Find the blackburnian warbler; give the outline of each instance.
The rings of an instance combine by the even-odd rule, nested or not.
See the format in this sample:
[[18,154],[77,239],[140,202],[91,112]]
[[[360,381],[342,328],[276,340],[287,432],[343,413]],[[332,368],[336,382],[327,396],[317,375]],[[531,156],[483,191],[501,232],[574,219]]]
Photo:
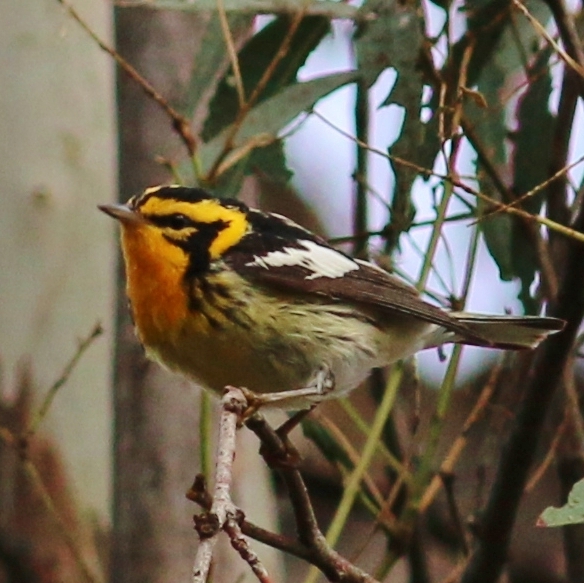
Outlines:
[[120,221],[128,294],[138,336],[151,358],[218,393],[227,385],[242,386],[261,395],[262,402],[293,409],[326,398],[342,396],[362,382],[372,368],[388,365],[420,350],[451,342],[506,349],[533,348],[550,333],[562,329],[563,321],[545,317],[491,316],[445,311],[421,299],[415,289],[371,263],[353,259],[329,246],[324,240],[282,216],[253,209],[238,201],[214,198],[200,189],[175,186],[150,188],[124,205],[103,205],[98,208]]

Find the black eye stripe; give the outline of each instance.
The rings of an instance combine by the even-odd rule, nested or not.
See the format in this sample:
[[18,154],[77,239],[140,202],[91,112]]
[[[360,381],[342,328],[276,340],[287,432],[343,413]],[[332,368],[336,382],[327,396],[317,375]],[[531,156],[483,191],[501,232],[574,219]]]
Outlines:
[[145,217],[148,221],[162,228],[167,227],[175,230],[179,230],[190,227],[194,227],[198,224],[183,213],[172,213],[174,214],[162,215],[146,214]]
[[171,228],[175,230],[181,230],[186,228],[193,227],[199,232],[207,233],[212,232],[216,234],[227,227],[230,223],[229,221],[217,220],[212,222],[196,221],[181,213],[174,213],[166,215],[144,214],[143,216],[150,222],[162,228]]

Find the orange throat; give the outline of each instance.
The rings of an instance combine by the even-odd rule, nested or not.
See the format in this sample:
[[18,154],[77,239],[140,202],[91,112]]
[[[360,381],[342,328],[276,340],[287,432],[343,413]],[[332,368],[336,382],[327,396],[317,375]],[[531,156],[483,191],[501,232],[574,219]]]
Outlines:
[[130,300],[135,324],[142,342],[147,347],[154,347],[174,341],[188,315],[188,300],[183,281],[183,276],[188,264],[188,257],[182,250],[169,242],[152,227],[142,224],[122,224],[122,245],[127,277],[127,293]]

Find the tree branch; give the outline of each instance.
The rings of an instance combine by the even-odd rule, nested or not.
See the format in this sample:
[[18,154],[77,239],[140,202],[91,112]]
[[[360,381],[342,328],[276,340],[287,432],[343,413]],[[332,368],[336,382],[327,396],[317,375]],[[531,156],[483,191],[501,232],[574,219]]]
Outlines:
[[[500,462],[496,477],[479,531],[479,542],[463,574],[462,583],[494,583],[501,572],[506,561],[510,538],[520,500],[535,453],[545,417],[555,391],[561,383],[563,372],[584,314],[584,246],[572,240],[568,250],[556,302],[549,311],[550,315],[563,319],[567,322],[565,329],[544,342],[537,354],[528,377],[528,383],[523,404],[518,414],[514,429]],[[581,209],[572,227],[579,232],[584,232],[584,209]]]
[[[375,579],[348,561],[329,546],[318,526],[305,484],[299,470],[294,467],[280,466],[278,470],[287,488],[295,516],[297,533],[299,542],[306,550],[307,560],[321,570],[330,581],[340,581],[350,583],[376,583]],[[264,457],[271,459],[288,459],[289,449],[278,433],[268,425],[263,416],[257,414],[246,421],[247,427],[255,433],[262,442]]]

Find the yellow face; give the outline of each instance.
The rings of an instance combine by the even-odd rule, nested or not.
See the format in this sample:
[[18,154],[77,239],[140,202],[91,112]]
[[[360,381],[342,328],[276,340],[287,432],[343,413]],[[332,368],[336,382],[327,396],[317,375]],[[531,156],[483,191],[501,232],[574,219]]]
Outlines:
[[197,278],[208,270],[212,261],[217,260],[225,250],[237,243],[246,234],[247,224],[245,212],[236,206],[224,206],[203,193],[198,197],[193,197],[199,192],[188,188],[189,199],[180,198],[186,189],[169,187],[161,187],[147,190],[124,205],[103,205],[100,209],[120,221],[122,230],[121,237],[127,277],[127,291],[131,304],[135,323],[142,341],[147,346],[159,344],[167,339],[171,341],[178,334],[192,310],[193,285]]
[[[198,237],[207,238],[210,260],[218,259],[224,251],[238,242],[246,233],[247,223],[245,213],[235,207],[227,207],[219,204],[213,199],[202,199],[195,202],[160,197],[156,194],[160,189],[149,189],[139,197],[131,199],[129,203],[134,209],[138,213],[158,230],[158,234],[181,248],[190,240]],[[210,242],[207,237],[213,237]],[[207,230],[209,235],[204,236]]]

